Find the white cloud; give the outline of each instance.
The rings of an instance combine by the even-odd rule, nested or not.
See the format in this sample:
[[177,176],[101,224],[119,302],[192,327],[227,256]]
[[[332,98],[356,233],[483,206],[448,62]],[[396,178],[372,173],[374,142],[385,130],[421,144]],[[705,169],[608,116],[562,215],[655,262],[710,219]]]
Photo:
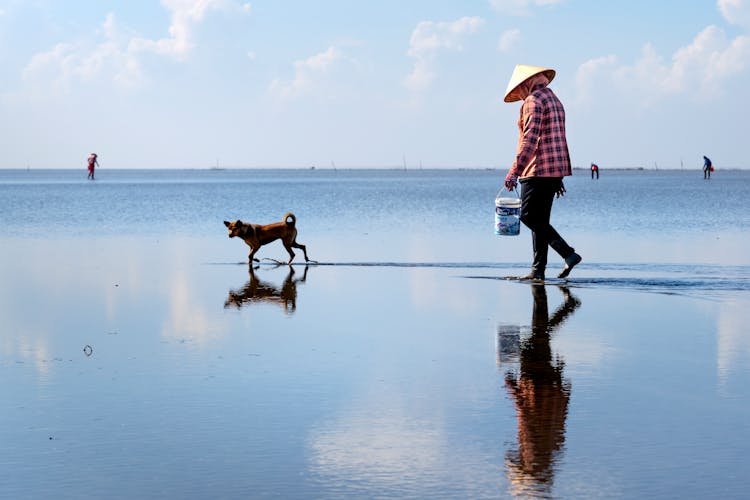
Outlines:
[[74,81],[90,82],[101,73],[109,72],[117,84],[131,85],[141,80],[140,67],[134,55],[123,50],[115,23],[114,15],[109,13],[99,31],[104,34],[104,40],[94,46],[83,42],[75,43],[58,43],[52,49],[33,55],[23,71],[23,78],[28,82],[44,85],[51,84],[64,89]]
[[650,45],[644,48],[644,55],[633,67],[622,68],[619,72],[623,82],[632,79],[645,84],[657,91],[665,94],[695,90],[704,96],[716,96],[721,90],[721,85],[724,80],[744,70],[750,58],[750,39],[746,36],[739,36],[733,40],[727,40],[724,32],[715,26],[708,26],[694,38],[691,44],[676,51],[672,57],[671,64],[665,64]]
[[609,71],[616,67],[617,59],[615,55],[610,55],[589,60],[580,65],[576,73],[575,79],[577,91],[579,98],[579,102],[586,102],[588,97],[593,94],[599,75]]
[[169,37],[156,40],[141,38],[135,38],[130,42],[129,50],[139,51],[144,50],[153,52],[158,54],[184,58],[194,46],[192,34],[194,27],[202,21],[209,10],[226,7],[226,0],[162,0],[162,5],[171,13],[171,21],[168,29]]
[[431,85],[435,78],[434,61],[437,53],[441,50],[461,51],[463,48],[461,42],[466,35],[473,34],[483,26],[484,20],[479,17],[464,17],[452,22],[443,22],[423,21],[418,23],[411,36],[408,55],[415,58],[415,65],[411,74],[407,76],[404,82],[405,86],[414,91],[423,90]]
[[750,58],[750,39],[746,36],[739,36],[733,40],[728,41],[723,31],[714,26],[709,26],[696,36],[692,44],[677,51],[673,57],[673,64],[670,70],[670,77],[667,82],[668,89],[673,88],[681,90],[692,81],[697,81],[703,91],[713,94],[720,90],[720,85],[722,81],[744,70]]
[[113,14],[109,12],[97,33],[102,39],[95,43],[90,41],[64,42],[56,44],[52,49],[33,55],[23,72],[24,80],[45,84],[51,83],[59,87],[65,87],[74,81],[89,81],[102,74],[110,76],[115,83],[126,86],[138,85],[143,79],[139,57],[144,53],[152,53],[181,60],[186,58],[195,45],[193,34],[194,28],[203,21],[208,11],[223,9],[249,13],[251,9],[250,4],[237,4],[228,0],[162,0],[162,5],[170,12],[170,24],[168,28],[168,37],[154,40],[129,34],[125,37],[121,34]]
[[274,79],[270,85],[270,90],[279,97],[283,99],[295,98],[309,92],[313,87],[318,76],[328,71],[335,63],[343,58],[343,54],[340,49],[335,46],[330,46],[327,50],[302,60],[298,60],[293,63],[294,69],[294,77],[289,81],[285,81],[281,79]]
[[750,28],[750,0],[718,0],[717,4],[720,11],[726,20],[731,23],[746,28]]
[[432,68],[432,63],[424,60],[417,60],[411,73],[405,78],[404,85],[411,90],[416,91],[423,90],[429,87],[434,80],[435,74]]
[[500,13],[514,15],[530,15],[533,8],[547,6],[562,3],[563,0],[491,0],[489,2],[493,9]]
[[521,33],[519,29],[511,29],[502,33],[498,43],[498,51],[505,53],[509,52],[516,46],[520,39]]
[[464,17],[452,22],[440,22],[424,21],[419,23],[413,32],[410,41],[409,55],[415,57],[422,57],[439,49],[443,49],[462,50],[461,40],[464,35],[474,33],[484,24],[484,19],[477,17]]
[[750,61],[750,37],[743,34],[729,41],[723,31],[715,26],[708,26],[696,36],[690,44],[677,50],[667,63],[657,52],[651,44],[645,44],[641,57],[631,65],[617,65],[616,57],[610,56],[589,60],[578,68],[577,81],[579,97],[587,94],[592,88],[592,81],[596,78],[611,78],[610,83],[624,93],[632,93],[640,98],[642,103],[648,105],[666,96],[684,94],[697,99],[713,99],[721,94],[724,82],[746,70]]

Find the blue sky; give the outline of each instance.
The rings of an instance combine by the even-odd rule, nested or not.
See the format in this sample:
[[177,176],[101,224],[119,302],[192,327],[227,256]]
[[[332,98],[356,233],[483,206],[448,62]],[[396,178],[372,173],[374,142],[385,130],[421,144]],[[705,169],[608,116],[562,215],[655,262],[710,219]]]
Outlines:
[[381,1],[189,0],[0,0],[0,168],[83,168],[88,152],[98,152],[102,168],[292,167],[381,167],[406,166],[508,168],[516,151],[518,103],[502,103],[502,96],[515,63],[552,67],[558,72],[552,86],[566,106],[572,161],[578,167],[597,161],[601,167],[700,168],[704,153],[719,167],[750,167],[744,145],[747,115],[750,111],[750,0],[635,0],[615,2],[563,0]]

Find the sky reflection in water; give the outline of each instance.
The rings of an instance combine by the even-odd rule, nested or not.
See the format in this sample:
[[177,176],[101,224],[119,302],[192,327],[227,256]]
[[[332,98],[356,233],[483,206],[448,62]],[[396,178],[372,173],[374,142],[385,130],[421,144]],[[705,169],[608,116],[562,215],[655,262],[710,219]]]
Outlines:
[[[750,175],[726,173],[708,184],[686,172],[604,173],[598,183],[575,175],[554,212],[562,232],[585,257],[569,282],[537,287],[501,278],[526,272],[530,250],[528,234],[505,239],[492,236],[492,201],[499,181],[498,172],[156,172],[154,181],[145,172],[101,172],[102,181],[86,185],[69,173],[0,173],[0,252],[0,368],[4,409],[0,414],[0,496],[15,498],[109,497],[407,497],[502,498],[514,495],[563,498],[704,497],[741,498],[750,486],[743,465],[750,448],[747,420],[750,380],[750,272],[744,204]],[[302,242],[320,266],[246,266],[247,247],[228,237],[221,221],[238,216],[263,223],[276,221],[288,207],[295,207]],[[261,250],[260,257],[285,258],[277,242]]]
[[[0,428],[6,451],[0,474],[10,495],[85,496],[95,489],[113,497],[162,496],[402,496],[497,497],[520,494],[544,497],[712,494],[718,477],[728,497],[746,488],[741,459],[750,449],[746,422],[750,353],[747,292],[715,292],[708,300],[689,288],[681,295],[646,292],[624,285],[588,285],[583,271],[580,285],[538,287],[496,279],[515,268],[346,266],[262,266],[250,272],[245,264],[209,261],[215,244],[192,239],[107,238],[60,240],[53,251],[32,240],[11,240],[3,265],[1,358],[5,407]],[[660,274],[678,276],[680,270],[663,267]],[[502,350],[510,332],[515,350]]]

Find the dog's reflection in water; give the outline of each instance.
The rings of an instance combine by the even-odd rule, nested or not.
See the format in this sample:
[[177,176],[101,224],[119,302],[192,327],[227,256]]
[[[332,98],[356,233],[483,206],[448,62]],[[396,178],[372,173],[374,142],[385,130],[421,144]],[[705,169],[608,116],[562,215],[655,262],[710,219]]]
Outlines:
[[297,277],[293,267],[289,266],[289,271],[282,285],[278,286],[273,283],[261,280],[256,276],[255,271],[258,267],[248,266],[249,274],[249,280],[242,288],[228,291],[228,297],[224,304],[224,308],[234,307],[241,308],[246,305],[260,303],[268,303],[277,304],[283,307],[285,313],[292,314],[296,310],[297,284],[306,281],[309,266],[305,266],[301,277]]

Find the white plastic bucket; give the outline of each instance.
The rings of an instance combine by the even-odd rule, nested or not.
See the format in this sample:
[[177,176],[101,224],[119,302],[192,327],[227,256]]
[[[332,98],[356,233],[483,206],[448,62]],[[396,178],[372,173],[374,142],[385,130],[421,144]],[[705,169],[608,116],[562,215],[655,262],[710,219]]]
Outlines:
[[505,197],[499,192],[495,200],[495,235],[514,236],[519,235],[521,222],[520,220],[521,202],[520,198],[513,198]]

